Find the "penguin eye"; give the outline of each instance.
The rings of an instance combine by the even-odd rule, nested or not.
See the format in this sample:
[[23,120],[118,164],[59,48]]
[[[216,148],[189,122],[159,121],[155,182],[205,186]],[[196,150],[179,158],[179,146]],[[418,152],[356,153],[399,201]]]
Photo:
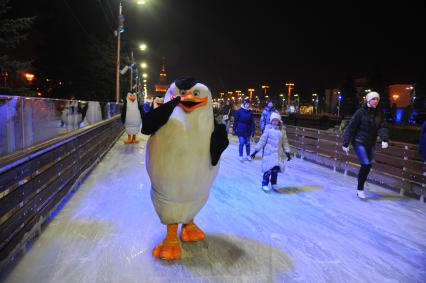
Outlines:
[[195,95],[193,96],[197,96],[201,93],[200,92],[199,90],[194,90],[193,94]]
[[186,94],[186,91],[185,90],[180,90],[179,92],[181,96],[182,94],[182,96]]

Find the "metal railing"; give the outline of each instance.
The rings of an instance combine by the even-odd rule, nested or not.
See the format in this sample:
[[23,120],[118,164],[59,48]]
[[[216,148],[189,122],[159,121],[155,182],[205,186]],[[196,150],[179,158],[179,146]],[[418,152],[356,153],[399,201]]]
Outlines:
[[38,144],[56,137],[76,130],[109,118],[120,113],[121,108],[119,104],[109,102],[103,103],[95,101],[65,100],[45,98],[0,95],[0,157],[8,154],[13,153]]

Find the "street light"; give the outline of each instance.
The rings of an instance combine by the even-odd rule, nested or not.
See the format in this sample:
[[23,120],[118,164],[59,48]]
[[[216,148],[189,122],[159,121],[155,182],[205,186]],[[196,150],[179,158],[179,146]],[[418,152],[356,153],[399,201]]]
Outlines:
[[148,46],[144,43],[143,43],[139,45],[139,49],[142,51],[146,51],[147,47]]
[[[118,19],[117,28],[116,32],[117,40],[116,71],[116,103],[119,103],[120,95],[120,85],[119,81],[120,75],[120,58],[121,38],[121,33],[124,32],[124,17],[122,11],[122,6],[123,0],[119,0]],[[145,4],[146,1],[142,0],[137,0],[136,3],[139,4]]]
[[256,89],[250,88],[248,89],[250,102],[252,99],[252,95],[255,90]]
[[280,97],[282,101],[281,100],[282,106],[281,107],[281,111],[284,112],[284,107],[285,101],[284,94],[280,93],[282,94],[279,94]]
[[268,88],[269,90],[269,86],[267,85],[262,85],[261,88],[264,89],[264,93],[265,99],[268,98],[267,93]]
[[315,114],[318,114],[318,108],[317,110],[318,106],[318,98],[317,93],[313,93],[312,96],[313,97],[312,100],[314,103],[315,110]]
[[285,84],[288,88],[288,100],[287,104],[290,105],[291,101],[291,91],[294,87],[295,84],[290,82],[291,83],[287,83]]
[[299,112],[300,105],[299,96],[298,94],[294,94],[294,97],[297,97],[297,112]]
[[338,97],[338,111],[337,116],[340,117],[340,110],[342,97],[340,94]]

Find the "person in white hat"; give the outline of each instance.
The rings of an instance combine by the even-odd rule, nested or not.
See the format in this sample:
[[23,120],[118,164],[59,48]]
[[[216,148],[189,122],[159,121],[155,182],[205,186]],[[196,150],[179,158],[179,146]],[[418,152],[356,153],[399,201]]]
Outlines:
[[376,92],[369,92],[366,96],[366,103],[361,106],[352,117],[344,133],[342,149],[347,153],[349,152],[349,144],[352,143],[361,165],[358,176],[357,196],[362,199],[366,198],[364,191],[364,185],[374,161],[375,151],[375,147],[377,140],[377,136],[379,135],[382,142],[380,146],[384,149],[388,147],[389,131],[386,125],[383,113],[379,107],[380,95]]
[[255,151],[250,155],[253,159],[257,153],[263,149],[262,168],[262,172],[264,173],[262,183],[262,188],[265,192],[269,192],[269,181],[273,190],[278,190],[277,179],[278,172],[284,172],[284,151],[288,161],[291,159],[290,154],[290,147],[287,138],[286,132],[282,122],[280,114],[273,111],[270,116],[270,124],[264,130],[264,131],[255,147]]

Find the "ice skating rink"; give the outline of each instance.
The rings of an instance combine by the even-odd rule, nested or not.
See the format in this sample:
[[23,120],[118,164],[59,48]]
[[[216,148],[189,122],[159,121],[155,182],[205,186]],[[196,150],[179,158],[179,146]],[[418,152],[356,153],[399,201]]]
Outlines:
[[165,236],[165,226],[160,223],[150,199],[150,183],[145,167],[145,143],[124,145],[127,135],[123,135],[67,202],[55,214],[32,245],[11,270],[1,276],[0,281],[9,282],[54,283],[137,282],[316,282],[426,282],[426,205],[372,184],[368,185],[368,200],[362,201],[356,197],[356,179],[300,159],[294,159],[287,163],[286,171],[278,176],[279,192],[264,193],[261,189],[261,158],[241,163],[238,159],[238,146],[234,138],[222,157],[218,176],[213,185],[208,202],[194,220],[208,235],[203,242],[182,244],[183,259],[172,262],[166,262],[153,257],[150,250]]

